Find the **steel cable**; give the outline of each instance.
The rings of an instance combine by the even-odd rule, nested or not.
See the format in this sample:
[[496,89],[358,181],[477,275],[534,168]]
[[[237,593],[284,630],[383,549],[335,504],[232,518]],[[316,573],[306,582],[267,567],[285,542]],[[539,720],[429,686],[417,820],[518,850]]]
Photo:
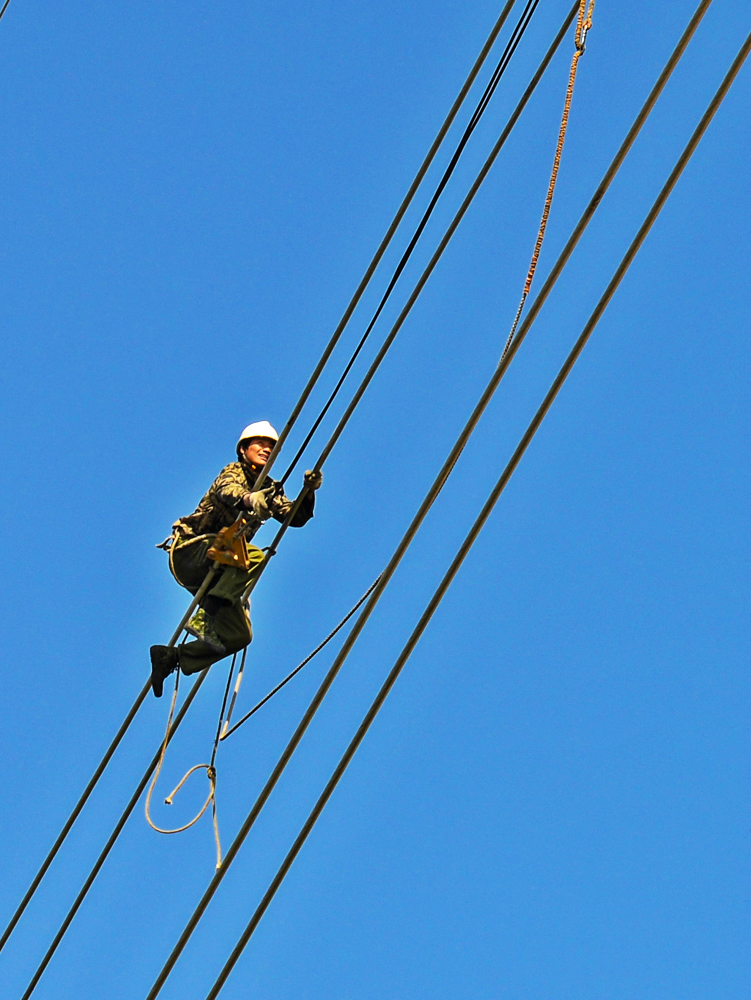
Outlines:
[[[270,470],[277,454],[294,425],[368,285],[425,176],[489,54],[516,0],[508,0],[493,27],[415,177],[332,336],[329,341],[282,431],[277,445],[259,478],[259,482]],[[146,682],[71,813],[0,938],[0,952],[6,943],[101,777],[150,690],[150,682]],[[11,0],[6,0],[0,11],[1,19]],[[193,608],[193,603],[184,617],[186,621]]]
[[215,1000],[269,905],[385,700],[472,547],[529,445],[635,257],[751,50],[751,34],[749,34],[710,104],[576,342],[452,562],[341,759],[209,993],[205,1000]]
[[505,356],[499,364],[468,422],[385,571],[379,579],[379,583],[329,671],[225,856],[222,869],[214,875],[145,1000],[155,1000],[180,955],[205,911],[312,719],[375,606],[385,585],[457,461],[465,445],[556,281],[621,165],[712,1],[702,0],[654,86],[580,220],[552,269]]

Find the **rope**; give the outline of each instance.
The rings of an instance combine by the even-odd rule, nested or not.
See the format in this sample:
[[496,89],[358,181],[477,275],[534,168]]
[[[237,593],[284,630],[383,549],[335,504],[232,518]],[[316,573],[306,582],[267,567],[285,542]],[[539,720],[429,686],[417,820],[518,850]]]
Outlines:
[[216,809],[216,775],[215,760],[224,710],[237,656],[236,652],[232,658],[210,763],[193,765],[186,773],[175,788],[164,800],[166,805],[172,805],[174,797],[195,771],[205,769],[209,783],[209,794],[202,807],[193,819],[178,828],[161,828],[153,822],[150,812],[152,795],[161,772],[168,743],[171,737],[173,715],[178,697],[180,673],[179,666],[175,672],[175,681],[164,738],[159,757],[147,794],[145,804],[145,816],[152,829],[161,834],[170,835],[184,832],[198,822],[211,804],[217,858],[216,865],[217,870],[221,865],[221,848]]
[[[414,179],[333,334],[281,433],[278,443],[257,481],[258,487],[270,471],[275,457],[294,425],[371,279],[463,103],[506,21],[515,0],[508,0],[494,25]],[[57,838],[0,938],[0,951],[4,947],[91,794],[150,690],[150,682],[146,682]],[[0,11],[1,19],[11,0],[5,0]],[[193,604],[184,617],[183,625],[194,609]]]
[[306,666],[338,633],[367,599],[373,591],[380,580],[380,575],[347,614],[319,645],[279,683],[266,695],[230,729],[228,728],[231,714],[231,710],[225,723],[225,727],[219,739],[223,741],[238,729]]
[[726,76],[652,207],[539,408],[438,587],[327,784],[205,1000],[215,1000],[333,792],[403,668],[473,545],[547,413],[627,271],[740,69],[751,50],[751,34],[749,34]]
[[[454,466],[463,447],[492,396],[535,319],[629,151],[712,1],[702,0],[649,95],[596,191],[542,287],[508,352],[498,366],[440,474],[438,479]],[[354,643],[352,642],[347,650],[343,650],[330,670],[263,790],[237,834],[225,857],[222,869],[213,877],[156,980],[146,1000],[155,1000],[259,814],[275,783],[300,740],[336,672]],[[362,614],[369,614],[370,604]]]
[[220,715],[220,723],[214,749],[215,756],[219,740],[223,739],[231,720],[232,715],[244,674],[245,661],[248,647],[246,646],[243,650],[242,658],[229,709],[222,725],[222,715]]
[[579,60],[584,52],[587,33],[591,29],[595,0],[590,0],[587,8],[587,0],[580,0],[575,39],[575,51],[572,59],[557,145],[542,216],[534,249],[524,286],[522,296],[512,326],[502,353],[501,358],[507,353],[513,338],[531,287],[539,258],[545,234],[558,174],[563,147],[566,135],[573,92]]
[[447,167],[407,247],[400,260],[375,312],[335,386],[281,479],[283,483],[288,479],[335,399],[374,327],[415,248],[472,134],[482,117],[530,22],[539,0],[528,0],[493,73],[478,103]]

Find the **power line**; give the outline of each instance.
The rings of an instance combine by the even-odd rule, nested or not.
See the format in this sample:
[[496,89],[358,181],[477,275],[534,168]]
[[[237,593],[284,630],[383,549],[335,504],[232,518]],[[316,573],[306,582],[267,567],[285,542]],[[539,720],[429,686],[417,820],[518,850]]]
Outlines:
[[222,869],[214,875],[150,991],[146,1000],[155,1000],[264,805],[365,624],[390,577],[451,472],[477,423],[539,312],[621,165],[710,4],[713,0],[702,0],[699,5],[586,209],[546,280],[506,354],[499,364],[468,422],[383,574],[378,584],[313,699],[281,757],[226,854]]
[[344,754],[214,984],[205,1000],[215,1000],[282,882],[403,668],[481,531],[516,468],[618,287],[743,64],[751,48],[750,33],[665,184],[592,314],[469,532]]
[[[507,0],[428,152],[353,296],[282,431],[278,442],[258,481],[268,473],[278,452],[296,421],[380,262],[430,166],[505,23],[515,0]],[[149,692],[151,682],[147,682],[132,706],[57,838],[0,938],[0,951],[6,943],[95,787]],[[7,8],[10,0],[6,0],[0,12],[1,19]]]
[[56,855],[63,843],[126,732],[150,690],[150,681],[148,681],[138,696],[107,750],[57,838],[0,938],[0,950],[2,950]]

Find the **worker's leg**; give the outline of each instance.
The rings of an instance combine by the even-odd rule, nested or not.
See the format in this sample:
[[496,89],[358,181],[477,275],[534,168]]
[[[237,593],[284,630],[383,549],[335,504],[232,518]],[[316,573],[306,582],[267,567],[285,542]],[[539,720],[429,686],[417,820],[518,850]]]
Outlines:
[[200,639],[179,646],[180,667],[184,674],[197,673],[226,656],[242,649],[252,641],[252,630],[249,617],[240,604],[236,602],[231,604],[222,605],[217,611],[213,619],[216,630],[227,652],[219,655]]
[[248,570],[228,566],[223,568],[218,578],[208,591],[206,595],[231,603],[239,603],[241,596],[263,562],[265,557],[263,551],[254,546],[248,545]]
[[[207,553],[217,537],[213,533],[181,541],[176,541],[170,552],[170,568],[177,582],[195,595],[213,564]],[[237,602],[264,560],[264,553],[255,546],[248,545],[249,565],[247,571],[228,566],[223,567],[215,578],[206,596],[212,595],[222,601]]]

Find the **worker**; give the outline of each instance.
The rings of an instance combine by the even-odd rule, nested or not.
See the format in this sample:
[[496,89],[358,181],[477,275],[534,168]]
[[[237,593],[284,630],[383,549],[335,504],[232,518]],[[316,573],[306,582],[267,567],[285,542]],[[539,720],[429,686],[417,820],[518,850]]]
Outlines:
[[[279,436],[269,422],[262,421],[248,425],[241,434],[236,447],[238,461],[229,464],[220,473],[193,513],[175,522],[171,536],[158,546],[168,551],[170,570],[179,584],[195,595],[215,562],[209,551],[217,542],[218,533],[242,520],[242,533],[246,539],[252,537],[264,521],[273,518],[283,523],[292,508],[281,483],[269,478],[264,479],[260,490],[255,490],[256,479],[269,458]],[[196,640],[176,646],[153,645],[150,650],[152,670],[151,683],[155,697],[162,697],[164,679],[179,667],[183,674],[196,674],[226,656],[242,649],[253,639],[248,609],[241,604],[242,594],[258,574],[265,557],[261,549],[243,542],[248,568],[222,564],[203,597],[196,612],[184,627]],[[307,523],[313,515],[316,491],[322,484],[321,471],[307,471],[304,475],[305,494],[290,523],[293,528]]]

